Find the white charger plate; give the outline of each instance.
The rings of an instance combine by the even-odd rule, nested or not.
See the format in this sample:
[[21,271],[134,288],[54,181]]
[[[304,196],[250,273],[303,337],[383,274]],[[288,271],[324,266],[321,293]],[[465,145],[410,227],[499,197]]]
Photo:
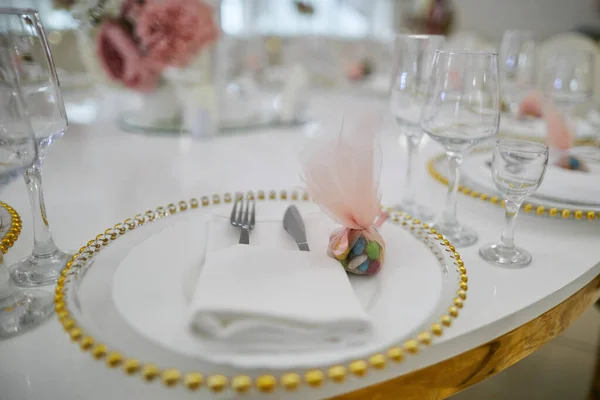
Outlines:
[[[533,140],[545,140],[547,133],[547,129],[545,120],[541,118],[527,118],[522,120],[518,120],[508,114],[500,119],[499,132],[505,135],[526,138]],[[600,128],[596,126],[589,120],[582,118],[577,118],[575,122],[575,140],[588,140],[593,139],[599,135]]]
[[[490,149],[475,149],[465,160],[461,168],[461,184],[458,190],[465,195],[498,205],[503,205],[502,194],[494,187],[491,176],[491,171],[484,163],[491,158]],[[535,215],[572,220],[591,221],[600,219],[600,206],[590,205],[578,202],[564,202],[542,197],[531,196],[525,200],[522,208],[525,213],[535,212]],[[448,185],[448,163],[445,153],[441,153],[428,161],[428,169],[431,176],[443,185]],[[474,174],[471,170],[479,168],[479,172]],[[485,158],[480,157],[483,153]],[[476,179],[471,179],[474,175]]]
[[[242,373],[250,375],[259,372],[280,375],[295,368],[321,368],[355,363],[364,359],[376,363],[387,356],[399,362],[402,358],[398,353],[416,354],[419,347],[431,344],[442,331],[456,317],[466,295],[467,277],[462,261],[451,245],[431,229],[405,215],[394,214],[382,229],[382,234],[387,242],[385,266],[376,277],[351,277],[357,295],[373,320],[376,332],[370,343],[357,348],[305,353],[283,353],[276,355],[258,355],[218,361],[219,367],[199,349],[195,352],[180,348],[167,339],[182,328],[181,312],[186,303],[183,281],[191,276],[188,262],[195,264],[201,260],[206,218],[218,208],[230,209],[231,195],[222,196],[202,198],[200,207],[197,201],[183,202],[140,215],[106,231],[88,243],[63,272],[64,280],[57,285],[57,315],[75,342],[92,340],[107,347],[91,348],[95,358],[114,355],[116,365],[131,359],[138,361],[139,367],[150,365],[152,371],[165,367],[177,370],[180,378],[186,370],[210,374],[218,367],[219,377]],[[171,242],[172,248],[154,243],[153,250],[160,262],[138,269],[136,274],[120,271],[118,267],[132,249],[148,240],[153,242],[168,226],[176,238],[179,224],[188,222],[197,228],[195,238],[190,235]],[[266,200],[277,197],[276,193],[257,192],[257,209],[279,207],[282,214],[290,202],[288,198],[308,198],[294,193],[281,192],[282,202]],[[118,291],[129,291],[127,298],[145,306],[148,314],[143,318],[134,318],[120,301]],[[177,264],[168,262],[176,252],[184,255]],[[302,207],[310,206],[303,201]]]
[[[600,170],[591,165],[592,169],[588,172],[566,170],[557,166],[549,165],[541,185],[531,197],[544,201],[551,201],[563,205],[580,205],[595,208],[600,208]],[[491,152],[470,154],[463,162],[463,177],[467,180],[478,186],[485,188],[487,192],[498,192],[492,180],[492,169],[485,163],[491,161]]]

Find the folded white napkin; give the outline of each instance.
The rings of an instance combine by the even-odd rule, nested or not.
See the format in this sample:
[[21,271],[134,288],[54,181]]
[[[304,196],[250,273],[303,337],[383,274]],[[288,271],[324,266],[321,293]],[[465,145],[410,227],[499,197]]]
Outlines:
[[213,348],[243,352],[295,350],[311,350],[326,347],[352,346],[364,343],[371,334],[370,321],[355,295],[345,272],[338,262],[327,256],[325,252],[332,223],[321,212],[304,216],[311,252],[301,252],[283,229],[281,220],[258,220],[255,228],[250,235],[250,245],[238,245],[239,230],[230,225],[228,219],[221,216],[212,216],[205,263],[198,279],[188,314],[189,328],[199,339],[209,342]]

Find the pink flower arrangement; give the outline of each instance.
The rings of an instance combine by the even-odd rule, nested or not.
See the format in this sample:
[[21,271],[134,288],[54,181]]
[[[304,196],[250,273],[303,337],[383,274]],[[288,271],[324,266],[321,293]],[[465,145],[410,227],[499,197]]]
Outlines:
[[104,70],[112,80],[119,81],[129,88],[141,91],[150,91],[155,87],[164,69],[168,67],[184,67],[205,48],[218,38],[219,30],[213,18],[213,9],[201,0],[126,0],[121,7],[121,13],[117,18],[104,20],[99,30],[97,38],[97,53]]

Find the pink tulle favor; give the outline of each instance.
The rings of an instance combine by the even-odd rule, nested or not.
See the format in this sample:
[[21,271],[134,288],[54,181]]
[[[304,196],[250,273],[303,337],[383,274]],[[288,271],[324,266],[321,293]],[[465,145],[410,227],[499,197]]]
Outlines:
[[543,115],[547,125],[547,143],[550,148],[560,150],[562,151],[570,149],[574,144],[574,138],[572,133],[564,119],[552,103],[549,102],[543,106]]
[[539,117],[543,117],[546,123],[547,131],[547,144],[551,149],[563,151],[571,148],[574,143],[574,137],[563,117],[559,112],[551,101],[545,100],[539,93],[534,91],[525,97],[519,105],[519,117],[529,115]]
[[532,91],[519,103],[518,112],[518,116],[521,118],[528,116],[531,116],[539,118],[542,117],[542,98],[540,94],[536,91]]
[[338,260],[348,272],[363,275],[373,275],[381,269],[384,259],[385,243],[377,229],[384,223],[388,215],[381,211],[379,188],[379,178],[381,167],[381,157],[377,141],[379,117],[376,113],[370,113],[355,124],[344,123],[337,134],[322,138],[304,152],[301,158],[305,182],[310,196],[321,209],[343,226],[330,234],[328,254]]

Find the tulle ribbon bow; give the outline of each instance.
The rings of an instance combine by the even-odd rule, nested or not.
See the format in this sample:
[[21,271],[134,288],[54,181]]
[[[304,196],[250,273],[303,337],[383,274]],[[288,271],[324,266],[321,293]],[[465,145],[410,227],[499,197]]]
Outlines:
[[549,100],[545,100],[539,92],[533,91],[526,96],[519,105],[519,117],[532,116],[545,119],[547,131],[547,144],[550,150],[550,162],[565,169],[584,171],[589,171],[587,165],[581,160],[571,154],[569,150],[574,146],[574,136],[573,131],[565,119],[556,108],[553,102]]
[[322,210],[343,226],[331,232],[327,254],[338,260],[347,272],[363,275],[374,275],[381,269],[384,260],[385,242],[377,229],[387,220],[387,213],[381,211],[380,198],[378,191],[381,166],[381,154],[377,142],[379,119],[377,113],[367,113],[355,123],[350,122],[347,117],[342,121],[341,128],[336,135],[327,135],[304,152],[301,158],[304,174],[304,178],[309,194]]

